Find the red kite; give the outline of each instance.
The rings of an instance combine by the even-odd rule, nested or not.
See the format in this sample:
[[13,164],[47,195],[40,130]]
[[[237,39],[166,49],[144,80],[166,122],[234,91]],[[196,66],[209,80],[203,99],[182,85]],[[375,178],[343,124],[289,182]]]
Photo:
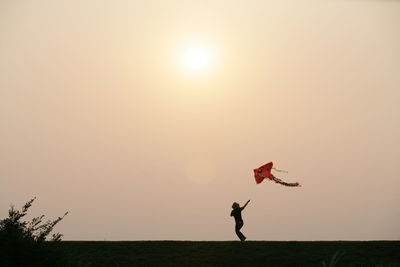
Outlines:
[[256,169],[254,169],[254,173],[255,179],[257,184],[260,184],[264,179],[268,179],[285,186],[295,187],[302,186],[297,182],[293,183],[289,183],[285,182],[274,176],[271,172],[272,169],[275,169],[273,170],[284,172],[284,171],[273,168],[273,163],[271,162],[268,163]]

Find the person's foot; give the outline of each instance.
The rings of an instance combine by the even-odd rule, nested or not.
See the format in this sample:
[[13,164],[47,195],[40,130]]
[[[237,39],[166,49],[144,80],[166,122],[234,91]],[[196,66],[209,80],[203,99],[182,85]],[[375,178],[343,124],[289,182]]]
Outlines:
[[241,240],[243,243],[246,239],[246,237],[243,237]]

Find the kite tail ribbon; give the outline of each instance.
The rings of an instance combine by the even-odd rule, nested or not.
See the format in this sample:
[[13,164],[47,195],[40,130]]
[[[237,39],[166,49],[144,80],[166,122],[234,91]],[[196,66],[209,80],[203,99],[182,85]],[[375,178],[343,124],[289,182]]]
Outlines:
[[297,182],[293,183],[289,183],[285,182],[278,178],[272,175],[271,174],[272,178],[273,179],[269,178],[272,180],[277,183],[284,185],[284,186],[295,187],[302,186]]
[[278,172],[288,173],[289,172],[285,170],[281,170],[276,168],[271,168],[274,170]]
[[278,178],[271,174],[269,177],[263,175],[259,173],[258,175],[264,178],[264,179],[268,179],[273,181],[279,184],[290,187],[301,187],[301,186],[298,182],[292,183],[285,182],[282,180]]

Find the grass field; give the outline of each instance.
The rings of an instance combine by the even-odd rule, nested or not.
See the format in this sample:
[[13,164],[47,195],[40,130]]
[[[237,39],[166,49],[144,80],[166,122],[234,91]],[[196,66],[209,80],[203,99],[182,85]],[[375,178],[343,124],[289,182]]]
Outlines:
[[111,242],[107,241],[99,242],[77,241],[63,241],[61,245],[70,266],[100,267],[107,266],[119,267],[126,266],[248,266],[323,266],[324,261],[328,267],[334,254],[339,251],[344,253],[335,266],[400,266],[400,241],[372,241],[368,242],[346,241],[324,242],[269,242],[263,241],[231,242],[154,241]]

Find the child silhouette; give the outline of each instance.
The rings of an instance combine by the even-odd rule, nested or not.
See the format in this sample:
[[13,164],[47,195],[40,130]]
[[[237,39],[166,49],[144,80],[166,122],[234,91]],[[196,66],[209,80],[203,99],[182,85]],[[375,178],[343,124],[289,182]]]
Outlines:
[[231,216],[233,216],[235,220],[235,231],[237,235],[241,241],[245,241],[246,239],[246,237],[240,231],[244,224],[241,214],[242,211],[247,205],[250,201],[249,199],[243,207],[240,207],[239,203],[234,202],[232,205],[232,209],[233,209],[230,215]]

